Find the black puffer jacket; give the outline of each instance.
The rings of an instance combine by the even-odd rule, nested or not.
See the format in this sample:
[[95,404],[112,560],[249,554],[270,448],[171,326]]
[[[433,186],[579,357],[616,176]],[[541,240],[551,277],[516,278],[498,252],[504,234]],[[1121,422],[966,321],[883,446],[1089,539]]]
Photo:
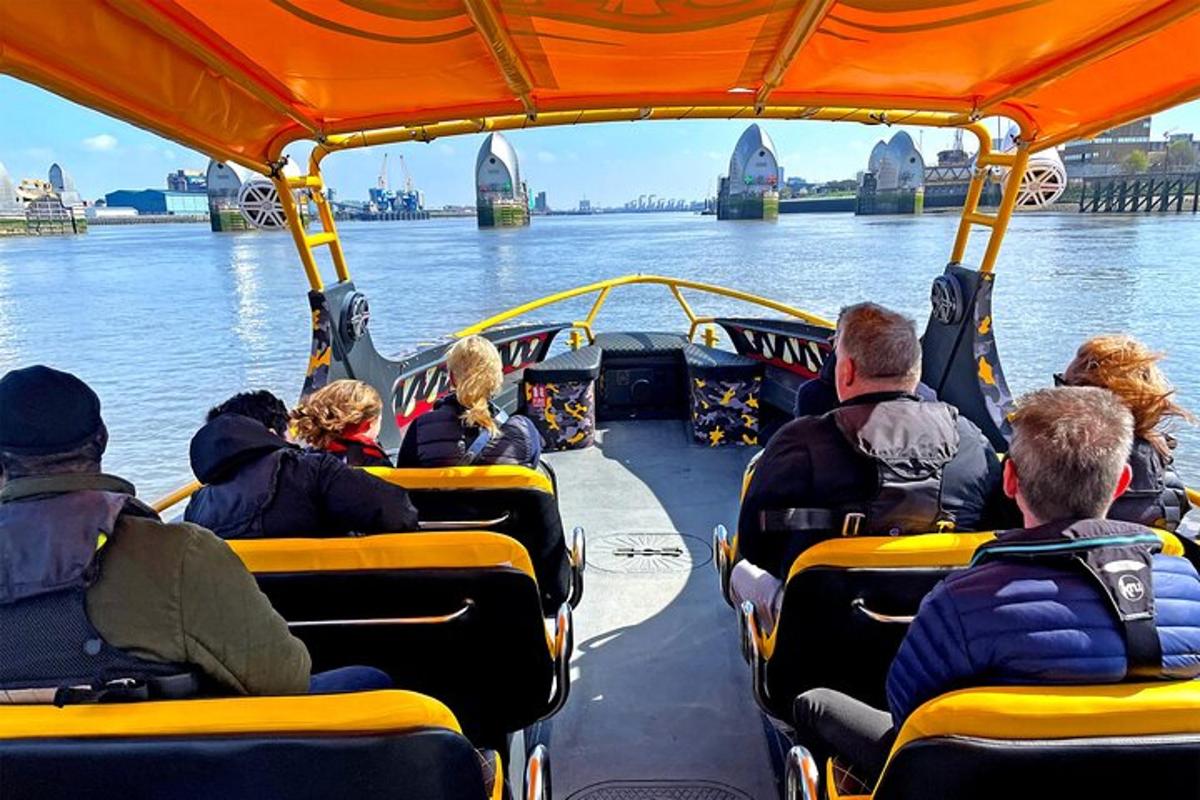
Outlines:
[[410,531],[416,528],[417,514],[405,490],[347,466],[330,453],[301,450],[290,445],[255,420],[239,415],[223,415],[206,424],[193,438],[190,448],[191,469],[205,486],[193,496],[185,512],[185,519],[207,528],[223,538],[332,537],[341,535]]
[[[1113,504],[1108,514],[1109,519],[1134,522],[1144,525],[1175,531],[1190,508],[1185,485],[1173,466],[1171,457],[1165,457],[1147,440],[1139,438],[1135,441],[1130,458],[1132,478],[1129,488]],[[1173,449],[1175,441],[1168,440]]]
[[[842,516],[851,511],[867,515],[861,535],[929,533],[939,521],[952,522],[957,530],[976,530],[998,494],[1001,470],[995,452],[977,427],[946,403],[920,401],[916,396],[893,391],[856,397],[821,417],[803,417],[786,424],[769,442],[757,464],[742,504],[738,525],[738,550],[748,561],[782,578],[786,576],[793,560],[803,549],[840,531]],[[796,533],[761,530],[760,512],[798,508],[832,512],[828,528]]]
[[[468,449],[479,435],[479,428],[466,426],[461,419],[466,410],[452,393],[437,402],[431,410],[413,421],[407,430],[397,458],[397,467],[447,467],[461,465]],[[522,415],[512,415],[501,427],[501,436],[491,439],[473,464],[477,465],[504,464],[536,467],[542,448],[541,437],[532,421]]]

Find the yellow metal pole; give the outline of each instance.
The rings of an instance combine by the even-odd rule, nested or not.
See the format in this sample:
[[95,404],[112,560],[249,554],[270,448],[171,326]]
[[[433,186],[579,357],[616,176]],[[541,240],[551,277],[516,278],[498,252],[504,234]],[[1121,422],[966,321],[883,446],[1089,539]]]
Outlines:
[[589,334],[589,338],[591,338],[590,332],[597,316],[605,303],[612,287],[605,287],[599,294],[585,318],[588,326]]
[[1029,143],[1022,142],[1018,144],[1013,165],[1006,181],[995,223],[989,236],[985,252],[979,268],[981,274],[988,275],[993,272],[996,259],[1014,209],[1029,159]]
[[318,164],[318,171],[309,175],[307,180],[317,179],[320,185],[313,188],[313,196],[325,234],[332,237],[328,242],[332,259],[339,282],[350,280],[348,268],[336,226],[331,206],[326,195]]
[[297,250],[312,290],[320,292],[323,288],[323,282],[312,250],[308,243],[303,221],[301,217],[287,177],[280,173],[272,177],[276,188]]
[[150,505],[156,512],[161,513],[188,498],[203,486],[199,481],[195,480],[153,501]]
[[971,230],[971,216],[976,213],[983,188],[990,170],[985,166],[977,164],[968,187],[968,191],[963,207],[951,257],[951,263],[961,263],[964,257]]
[[[616,287],[633,284],[646,284],[663,285],[680,289],[691,289],[734,299],[761,306],[821,327],[832,328],[834,323],[827,319],[773,300],[737,290],[702,282],[651,275],[631,275],[606,280],[550,295],[521,305],[493,316],[453,334],[455,338],[476,334],[502,324],[532,311],[567,300],[596,292],[600,292],[587,318],[574,324],[586,330],[592,340],[591,327],[610,290]],[[697,317],[698,322],[710,320]]]
[[696,316],[676,284],[672,283],[670,286],[670,290],[686,315],[690,323],[696,324]]
[[718,337],[715,329],[712,324],[707,324],[704,329],[704,340],[705,346],[712,348],[716,345]]

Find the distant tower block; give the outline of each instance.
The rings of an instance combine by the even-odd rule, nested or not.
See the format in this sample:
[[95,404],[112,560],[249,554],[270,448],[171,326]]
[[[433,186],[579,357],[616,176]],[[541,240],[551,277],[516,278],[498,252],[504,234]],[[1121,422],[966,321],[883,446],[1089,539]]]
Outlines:
[[517,154],[507,140],[500,133],[491,133],[484,141],[479,151],[476,165],[477,213],[479,227],[515,227],[529,225],[530,219],[527,188],[521,179]]
[[768,135],[756,124],[751,124],[738,140],[730,161],[728,176],[721,177],[718,198],[717,217],[721,220],[752,219],[776,219],[779,212],[779,200],[778,185],[781,172],[773,143]]
[[919,214],[923,211],[924,195],[925,165],[921,154],[908,134],[902,131],[895,134],[889,142],[879,141],[875,146],[870,156],[867,170],[860,179],[856,212],[861,215],[888,214]]

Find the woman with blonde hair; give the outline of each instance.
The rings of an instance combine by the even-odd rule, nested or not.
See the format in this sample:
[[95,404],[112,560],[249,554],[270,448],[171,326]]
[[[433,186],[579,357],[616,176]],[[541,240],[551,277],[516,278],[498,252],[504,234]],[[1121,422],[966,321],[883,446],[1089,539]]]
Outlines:
[[382,402],[379,394],[371,385],[355,380],[336,380],[309,395],[291,413],[291,427],[296,440],[314,449],[329,452],[350,466],[392,466],[391,462],[377,441],[381,424]]
[[1109,512],[1109,518],[1130,521],[1175,530],[1190,507],[1185,486],[1173,467],[1173,452],[1177,442],[1166,432],[1167,423],[1173,420],[1195,421],[1193,415],[1173,400],[1175,391],[1158,366],[1163,357],[1132,337],[1122,334],[1108,334],[1094,337],[1083,343],[1063,374],[1054,376],[1059,385],[1100,387],[1110,390],[1129,408],[1134,420],[1135,441],[1130,457],[1132,479],[1128,490],[1114,502]]
[[541,437],[531,420],[521,415],[508,416],[491,402],[503,386],[503,369],[499,352],[488,339],[478,336],[468,336],[457,342],[448,352],[446,362],[453,391],[438,401],[431,410],[415,419],[407,430],[397,458],[398,466],[438,467],[494,464],[537,465],[542,447]]

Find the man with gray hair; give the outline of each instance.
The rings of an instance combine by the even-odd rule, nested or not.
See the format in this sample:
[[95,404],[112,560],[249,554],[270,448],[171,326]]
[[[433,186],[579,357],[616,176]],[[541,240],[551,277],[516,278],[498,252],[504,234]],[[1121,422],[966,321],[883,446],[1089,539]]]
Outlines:
[[873,303],[862,303],[842,309],[837,324],[835,382],[840,405],[824,416],[799,418],[782,427],[769,442],[757,464],[742,502],[738,525],[738,563],[732,576],[731,589],[737,601],[752,600],[769,628],[772,624],[782,584],[795,558],[810,545],[844,531],[866,535],[920,534],[946,528],[976,530],[991,497],[999,487],[1000,465],[992,447],[979,429],[948,403],[922,401],[914,394],[921,375],[921,344],[912,319]]
[[836,754],[861,779],[871,784],[881,772],[896,733],[917,706],[945,692],[975,685],[1107,684],[1133,680],[1193,679],[1200,675],[1200,578],[1189,560],[1164,553],[1164,542],[1155,532],[1138,524],[1103,519],[1111,504],[1130,484],[1128,456],[1134,438],[1130,411],[1108,390],[1073,387],[1039,390],[1023,397],[1011,417],[1013,438],[1003,477],[1004,489],[1021,510],[1026,528],[1003,532],[977,550],[970,567],[940,582],[923,601],[890,669],[886,685],[890,714],[828,689],[814,689],[797,697],[794,708],[797,737],[818,758]]

